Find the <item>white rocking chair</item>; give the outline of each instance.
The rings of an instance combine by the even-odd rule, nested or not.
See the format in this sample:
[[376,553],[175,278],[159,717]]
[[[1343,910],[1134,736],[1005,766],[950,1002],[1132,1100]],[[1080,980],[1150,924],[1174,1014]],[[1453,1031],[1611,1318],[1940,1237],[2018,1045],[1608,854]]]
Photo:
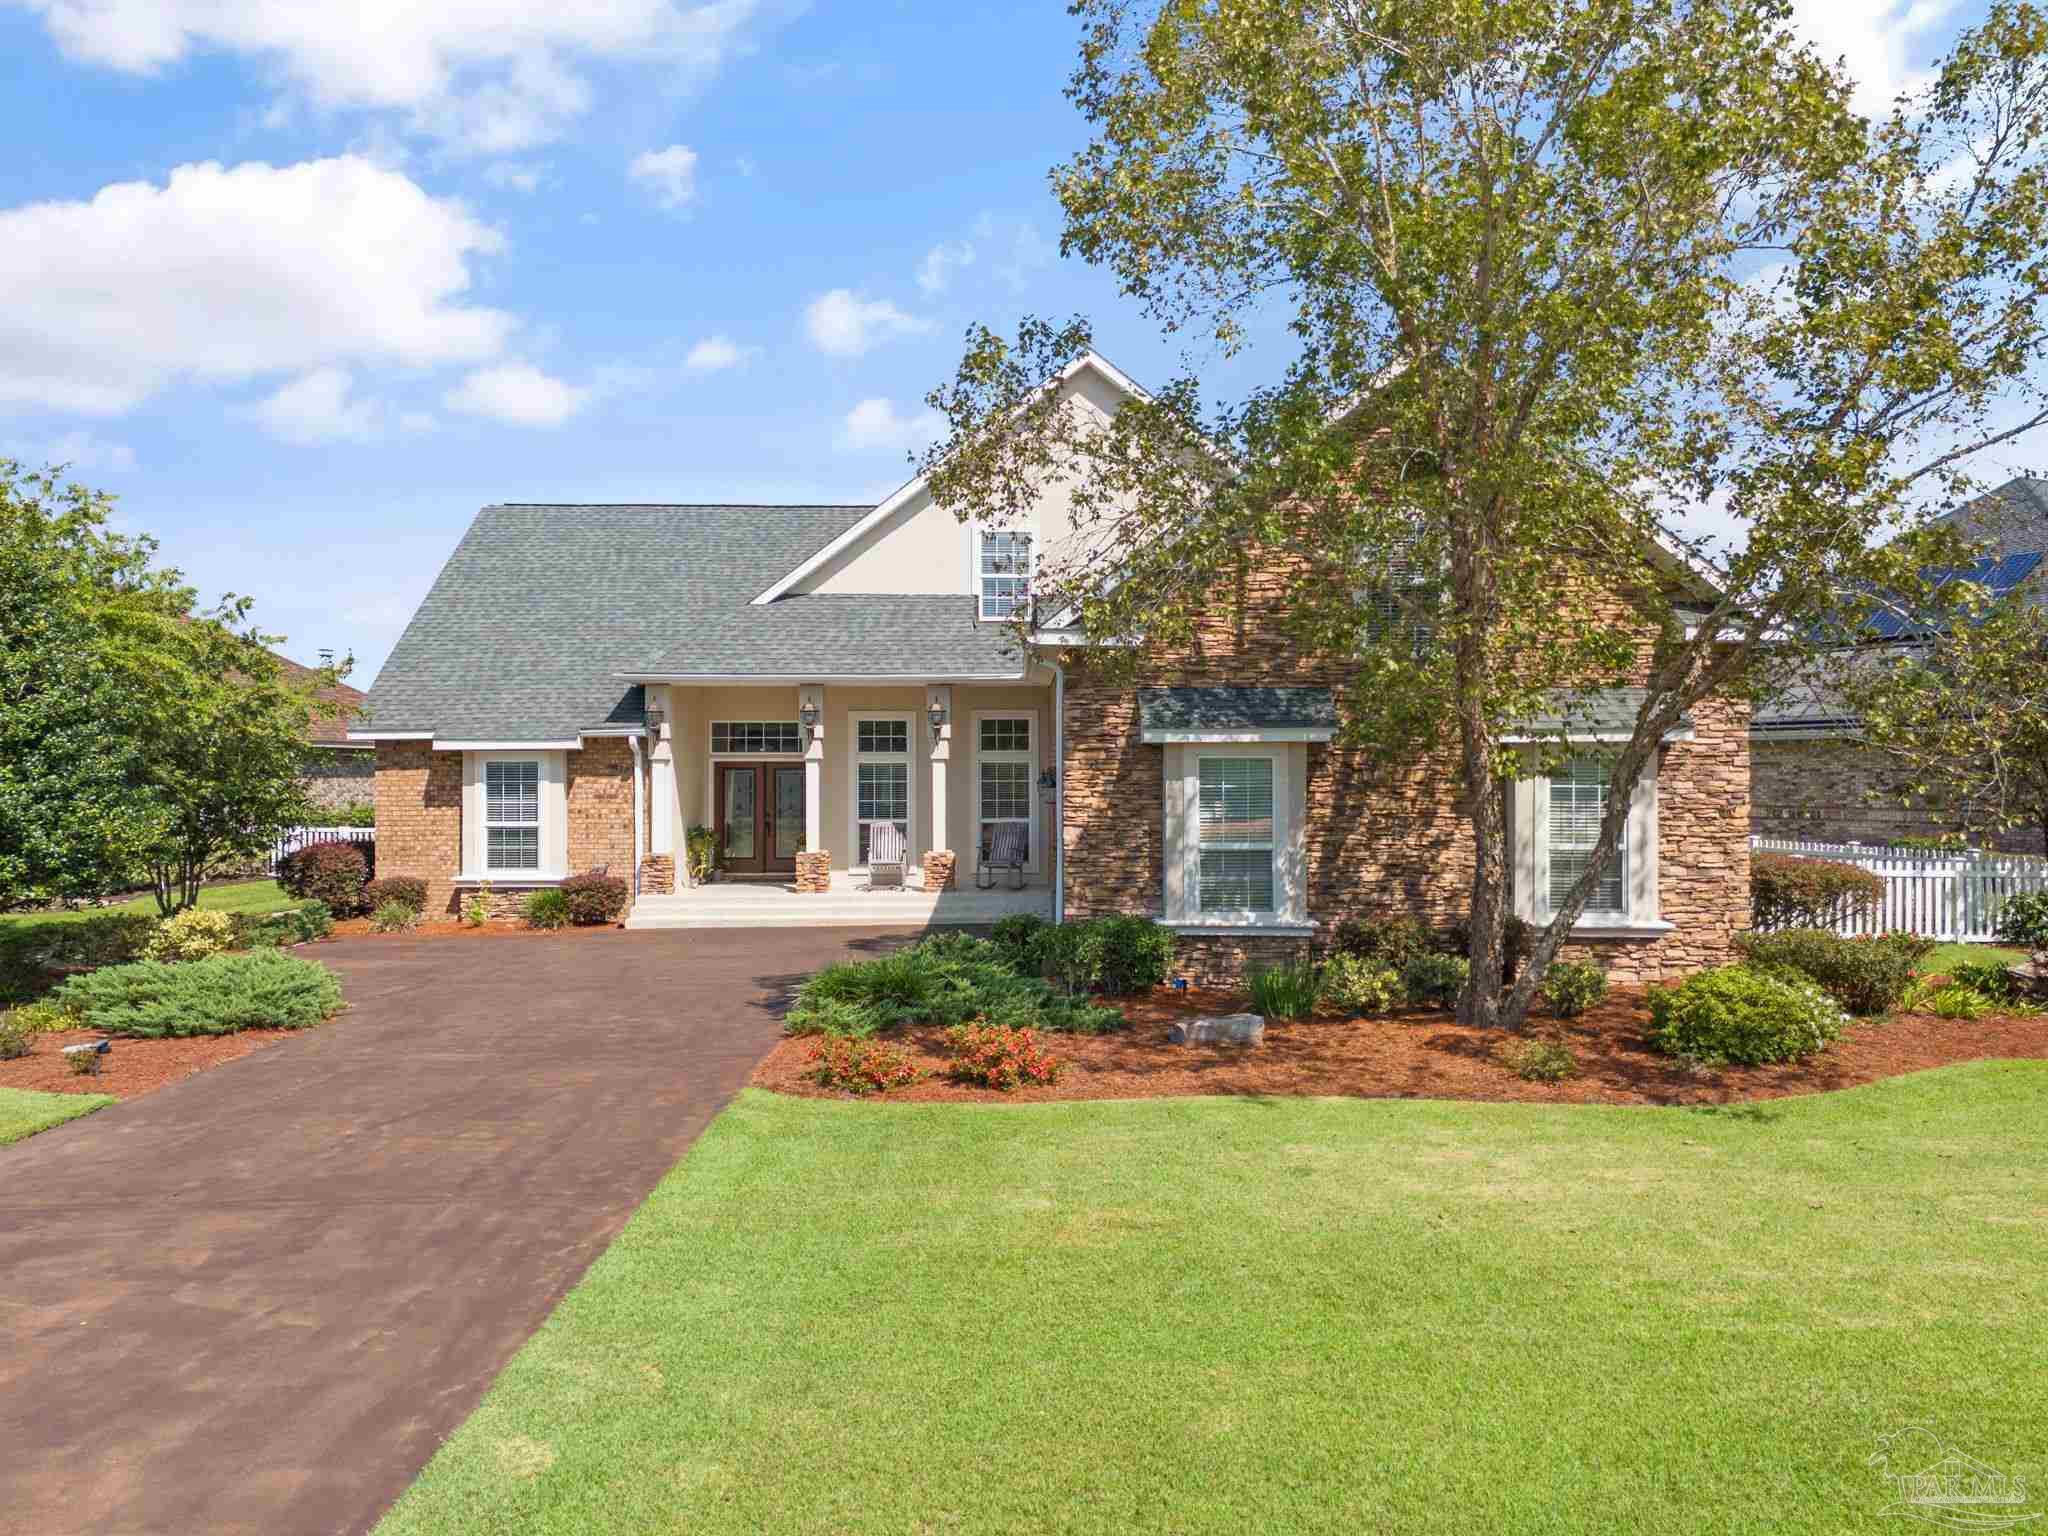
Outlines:
[[874,823],[870,830],[868,856],[869,878],[868,889],[902,888],[904,884],[904,867],[906,856],[906,841],[903,831],[893,822]]

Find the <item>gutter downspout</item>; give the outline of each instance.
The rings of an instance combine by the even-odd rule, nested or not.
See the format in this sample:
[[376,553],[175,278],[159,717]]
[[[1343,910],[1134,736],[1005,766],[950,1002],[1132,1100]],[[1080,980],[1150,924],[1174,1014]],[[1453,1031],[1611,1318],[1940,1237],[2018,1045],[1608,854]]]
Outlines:
[[1054,924],[1064,922],[1064,795],[1066,785],[1064,755],[1064,667],[1056,660],[1055,665],[1055,868],[1055,903]]
[[633,784],[632,808],[634,845],[634,864],[632,884],[633,897],[636,903],[641,893],[641,868],[644,861],[644,844],[645,836],[640,736],[636,734],[628,737],[633,766],[632,774]]

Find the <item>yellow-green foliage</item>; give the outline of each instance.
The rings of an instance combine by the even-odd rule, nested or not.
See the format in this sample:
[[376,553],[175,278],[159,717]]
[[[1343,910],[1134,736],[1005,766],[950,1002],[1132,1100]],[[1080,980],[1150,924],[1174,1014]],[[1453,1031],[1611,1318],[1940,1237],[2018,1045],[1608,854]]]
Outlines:
[[144,946],[144,958],[168,962],[195,960],[225,952],[234,946],[235,928],[229,914],[193,908],[179,913],[161,923]]

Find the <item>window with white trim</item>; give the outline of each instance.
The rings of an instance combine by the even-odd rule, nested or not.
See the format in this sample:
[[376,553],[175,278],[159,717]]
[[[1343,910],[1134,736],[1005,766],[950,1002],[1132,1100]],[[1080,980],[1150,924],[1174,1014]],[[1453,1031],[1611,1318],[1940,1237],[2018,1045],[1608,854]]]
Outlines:
[[711,723],[711,752],[719,754],[774,755],[802,753],[803,746],[799,721],[715,721]]
[[1203,757],[1199,761],[1197,908],[1198,912],[1273,912],[1276,908],[1274,758],[1245,756]]
[[1025,532],[989,530],[978,534],[977,585],[980,618],[984,620],[1006,619],[1028,604],[1032,563],[1032,534]]
[[485,865],[487,871],[534,872],[541,868],[540,763],[530,760],[494,760],[483,763],[484,793]]
[[854,727],[855,824],[856,866],[867,866],[873,827],[884,822],[894,823],[903,834],[906,851],[911,845],[911,793],[910,724],[905,718],[856,718]]
[[1418,539],[1407,538],[1395,546],[1381,579],[1359,596],[1367,612],[1367,637],[1375,646],[1397,638],[1418,660],[1434,647],[1436,627],[1431,617],[1442,600],[1442,571],[1421,559]]
[[984,716],[977,721],[977,844],[981,859],[990,857],[998,827],[1022,825],[1028,861],[1036,862],[1031,831],[1034,809],[1035,761],[1032,738],[1033,716]]
[[[1580,757],[1566,763],[1548,779],[1548,899],[1553,912],[1564,904],[1575,884],[1590,866],[1609,803],[1609,766],[1598,758]],[[1600,872],[1584,910],[1589,913],[1620,913],[1626,911],[1624,872],[1627,854],[1625,832],[1621,845]]]

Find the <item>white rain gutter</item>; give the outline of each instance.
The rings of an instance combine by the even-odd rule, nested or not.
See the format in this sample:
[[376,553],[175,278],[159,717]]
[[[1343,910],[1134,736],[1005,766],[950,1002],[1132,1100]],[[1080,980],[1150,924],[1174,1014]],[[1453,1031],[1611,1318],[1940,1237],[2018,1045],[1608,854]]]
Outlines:
[[633,896],[636,903],[640,894],[645,832],[643,812],[643,795],[641,761],[641,738],[638,734],[628,736],[633,766],[633,795],[634,865],[632,883]]
[[1054,924],[1064,922],[1064,795],[1066,786],[1064,756],[1064,668],[1055,664],[1055,909]]

